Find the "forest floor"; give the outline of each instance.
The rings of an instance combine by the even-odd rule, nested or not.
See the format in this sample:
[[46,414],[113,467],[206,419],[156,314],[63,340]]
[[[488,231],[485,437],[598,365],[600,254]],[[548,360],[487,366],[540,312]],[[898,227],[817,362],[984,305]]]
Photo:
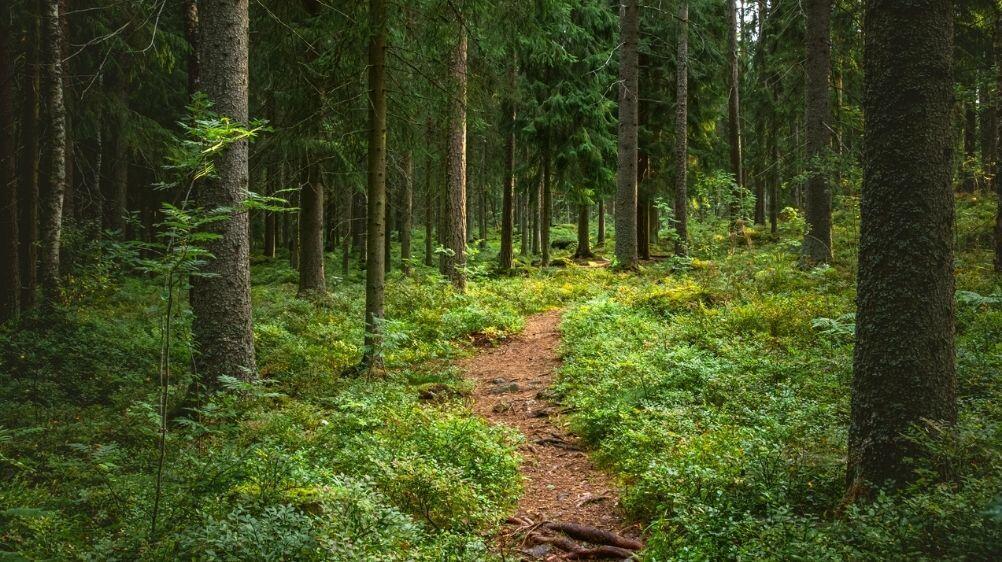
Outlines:
[[[530,559],[555,560],[584,555],[585,549],[592,549],[588,556],[599,556],[602,544],[609,546],[638,544],[639,529],[626,523],[619,506],[618,494],[608,475],[596,468],[576,437],[569,432],[560,418],[560,408],[553,404],[552,386],[560,363],[558,348],[560,341],[560,311],[551,311],[527,317],[524,332],[498,346],[461,361],[459,366],[475,384],[472,407],[475,412],[495,424],[502,424],[520,432],[525,438],[519,448],[525,490],[519,502],[517,512],[500,531],[497,542],[502,551]],[[609,559],[623,558],[623,552],[606,548]],[[618,537],[596,534],[596,530],[614,533]],[[585,540],[577,543],[564,536]]]

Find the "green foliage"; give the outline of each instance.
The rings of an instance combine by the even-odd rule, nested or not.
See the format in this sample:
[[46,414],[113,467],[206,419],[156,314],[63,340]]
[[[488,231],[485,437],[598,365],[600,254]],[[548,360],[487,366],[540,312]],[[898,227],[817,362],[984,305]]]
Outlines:
[[[921,480],[906,490],[881,496],[870,504],[842,505],[854,324],[854,281],[840,265],[806,272],[796,267],[796,254],[782,241],[751,250],[722,253],[712,262],[694,258],[686,271],[665,278],[660,268],[649,269],[642,278],[574,307],[563,319],[565,358],[559,388],[573,428],[596,447],[599,460],[625,481],[624,505],[634,517],[651,523],[646,560],[791,559],[993,559],[1002,540],[1002,522],[994,515],[1002,487],[1002,410],[998,408],[1002,357],[997,339],[1002,330],[996,280],[979,265],[959,271],[958,314],[958,351],[960,419],[956,432],[946,436],[916,427],[913,436],[932,455],[916,467]],[[709,226],[698,226],[694,246],[727,246]],[[976,213],[967,202],[959,204],[960,215]],[[977,262],[972,255],[960,254],[959,263]],[[838,246],[851,248],[851,241],[843,238]]]

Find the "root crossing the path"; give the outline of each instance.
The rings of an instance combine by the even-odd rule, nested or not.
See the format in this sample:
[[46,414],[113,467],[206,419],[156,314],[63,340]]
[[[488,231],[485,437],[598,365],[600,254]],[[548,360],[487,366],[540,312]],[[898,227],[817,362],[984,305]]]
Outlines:
[[527,318],[523,334],[497,347],[488,349],[459,363],[467,377],[476,383],[472,409],[491,422],[511,427],[522,433],[526,439],[520,448],[525,489],[517,511],[502,531],[498,541],[504,550],[528,560],[626,559],[641,547],[638,529],[627,525],[620,511],[618,495],[608,476],[594,466],[577,439],[561,424],[559,408],[551,401],[553,383],[560,360],[558,355],[560,312],[552,311]]

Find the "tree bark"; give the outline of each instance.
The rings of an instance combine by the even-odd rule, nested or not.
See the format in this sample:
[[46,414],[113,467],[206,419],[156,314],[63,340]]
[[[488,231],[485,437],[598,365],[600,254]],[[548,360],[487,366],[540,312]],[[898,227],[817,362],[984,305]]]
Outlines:
[[531,254],[538,255],[540,251],[540,196],[542,189],[542,174],[540,174],[538,183],[530,188],[529,207],[530,218]]
[[600,197],[598,201],[597,219],[598,221],[596,245],[603,246],[605,243],[606,236],[605,225],[605,212],[604,199]]
[[47,11],[45,20],[46,34],[46,117],[49,134],[48,150],[46,156],[49,170],[47,186],[42,198],[42,212],[41,233],[42,245],[39,274],[46,303],[54,302],[58,297],[60,282],[60,250],[63,204],[66,177],[65,160],[66,135],[65,124],[65,109],[63,104],[62,69],[62,29],[60,20],[58,0],[48,0],[46,7]]
[[187,86],[188,98],[191,99],[200,87],[199,43],[198,42],[198,6],[196,0],[184,0],[183,11],[185,37],[189,46],[189,52],[187,58]]
[[[996,272],[1002,272],[1002,158],[996,153],[993,184],[997,199],[997,208],[994,232],[995,254],[994,264]],[[995,25],[993,54],[995,59],[996,77],[996,90],[994,100],[994,105],[996,112],[1002,111],[1002,70],[1002,9],[995,7]],[[999,150],[998,144],[1002,138],[1002,118],[997,112],[995,135],[996,150]]]
[[[265,258],[274,259],[276,256],[277,224],[277,216],[275,211],[266,211],[264,217],[264,239],[263,250]],[[274,196],[276,190],[275,188],[277,181],[274,164],[272,164],[266,173],[265,191],[270,196]]]
[[34,11],[29,20],[29,28],[26,33],[25,74],[21,120],[21,156],[18,166],[18,226],[21,293],[19,302],[23,311],[35,307],[37,291],[39,174],[40,163],[39,152],[40,84],[41,50],[39,41],[40,33],[40,14],[41,2],[28,2],[29,8]]
[[394,223],[393,218],[393,189],[387,189],[384,207],[384,234],[383,238],[384,244],[384,273],[389,274],[392,270],[392,236]]
[[681,0],[678,9],[679,31],[678,41],[676,82],[675,163],[676,168],[674,212],[677,238],[675,246],[675,255],[684,256],[688,254],[688,205],[687,182],[688,154],[688,16],[688,0]]
[[352,243],[355,227],[352,225],[355,219],[354,214],[354,192],[349,188],[347,188],[344,207],[345,211],[345,218],[342,241],[341,270],[343,276],[347,277],[350,267],[350,260]]
[[324,223],[324,188],[318,164],[309,164],[306,181],[300,193],[299,228],[299,281],[298,294],[302,296],[313,294],[322,294],[326,292],[323,237]]
[[4,9],[0,14],[0,264],[4,264],[0,268],[0,324],[18,316],[20,311],[20,290],[18,218],[16,150],[16,141],[14,133],[14,59],[11,55],[9,41],[13,34],[9,24],[9,16]]
[[412,269],[412,253],[411,249],[413,224],[413,154],[409,148],[404,155],[404,178],[403,189],[401,194],[400,221],[401,265],[404,274],[409,275]]
[[780,177],[780,161],[778,143],[778,124],[774,110],[770,116],[769,147],[771,168],[769,190],[769,214],[770,232],[774,235],[778,233],[779,197]]
[[[212,275],[192,277],[191,306],[194,316],[192,331],[197,354],[196,365],[204,384],[214,386],[221,375],[253,380],[256,376],[256,369],[252,328],[250,289],[249,244],[247,232],[248,212],[239,209],[233,211],[228,220],[217,223],[211,228],[220,238],[207,244],[207,248],[214,257],[202,269]],[[239,123],[248,123],[248,7],[247,0],[200,0],[199,56],[204,72],[202,87],[217,113]],[[225,207],[238,208],[246,197],[248,182],[248,145],[244,140],[230,145],[214,159],[217,176],[200,187],[199,203],[206,208]]]
[[457,290],[464,291],[466,283],[465,273],[466,261],[465,249],[467,220],[466,215],[466,143],[467,61],[467,39],[466,30],[461,23],[457,23],[458,37],[451,61],[451,72],[454,89],[450,103],[449,144],[447,155],[448,161],[449,216],[448,247],[454,255],[446,256],[446,273]]
[[997,141],[996,137],[997,123],[997,110],[990,89],[983,84],[978,90],[979,95],[980,119],[980,130],[981,134],[980,143],[981,158],[982,166],[988,176],[987,187],[993,192],[995,187],[993,170],[995,166]]
[[541,259],[541,267],[548,267],[550,260],[550,241],[551,219],[552,204],[551,171],[551,160],[549,138],[544,141],[543,151],[542,172],[542,187],[540,209],[540,237]]
[[924,0],[905,3],[869,0],[865,3],[864,116],[863,179],[857,301],[857,330],[853,372],[847,479],[849,499],[869,495],[870,486],[901,486],[916,478],[910,460],[928,453],[902,435],[914,426],[930,429],[952,425],[956,419],[954,321],[953,224],[951,113],[954,101],[952,60],[953,44],[953,0]]
[[[109,167],[107,181],[108,200],[104,207],[106,215],[105,224],[107,229],[117,231],[124,239],[126,232],[126,219],[128,212],[128,149],[125,138],[125,117],[120,114],[111,117],[113,132],[111,142],[111,153],[104,163]],[[115,95],[123,106],[128,102],[126,93],[128,89],[124,83],[125,77],[116,77],[115,90]]]
[[577,248],[574,257],[578,259],[583,259],[595,257],[590,248],[590,225],[589,223],[590,205],[586,204],[580,204],[578,209],[577,222]]
[[638,262],[637,234],[636,227],[638,188],[637,178],[638,132],[638,66],[639,13],[637,0],[624,0],[620,12],[621,34],[619,104],[617,191],[615,214],[616,222],[616,236],[615,253],[619,266],[626,269],[635,269]]
[[[739,189],[744,186],[742,143],[740,116],[740,82],[737,33],[737,15],[736,0],[728,0],[728,58],[729,72],[728,85],[729,89],[728,106],[728,133],[730,152],[730,164],[735,183],[735,187]],[[732,197],[729,212],[733,229],[738,219],[740,210],[736,192]]]
[[[499,256],[499,265],[502,272],[509,272],[513,266],[514,206],[515,172],[514,168],[515,156],[515,129],[516,113],[515,104],[513,98],[507,98],[504,105],[505,135],[505,162],[502,198],[501,240]],[[516,71],[513,63],[508,69],[508,82],[509,92],[514,93],[516,85]]]
[[806,69],[807,73],[806,140],[808,174],[806,194],[806,217],[807,229],[803,243],[803,255],[804,265],[809,266],[830,262],[832,258],[832,206],[830,185],[824,169],[823,161],[831,140],[830,129],[829,79],[831,62],[830,27],[832,0],[807,0],[807,58]]
[[964,145],[964,157],[962,169],[963,176],[962,189],[963,193],[974,193],[976,189],[976,178],[974,172],[974,166],[976,162],[976,146],[977,138],[976,127],[977,119],[973,101],[964,101],[964,133],[963,137]]
[[381,361],[382,323],[384,316],[385,255],[384,238],[386,234],[385,214],[386,202],[386,142],[387,134],[386,111],[385,59],[387,38],[387,15],[386,0],[369,0],[371,34],[369,48],[369,132],[367,162],[367,247],[364,351],[361,366],[367,368]]
[[425,185],[425,265],[429,267],[434,267],[434,233],[435,215],[437,208],[437,203],[435,195],[432,188],[432,157],[430,151],[425,155],[425,173],[424,173]]

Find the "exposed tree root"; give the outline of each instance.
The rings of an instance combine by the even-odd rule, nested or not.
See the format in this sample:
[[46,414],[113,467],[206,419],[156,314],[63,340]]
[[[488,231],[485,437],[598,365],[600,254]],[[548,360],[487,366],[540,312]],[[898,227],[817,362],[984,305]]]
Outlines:
[[546,528],[561,532],[575,539],[588,542],[594,544],[605,545],[632,550],[638,550],[643,548],[643,544],[639,541],[608,531],[582,524],[561,522],[552,522],[545,525]]

